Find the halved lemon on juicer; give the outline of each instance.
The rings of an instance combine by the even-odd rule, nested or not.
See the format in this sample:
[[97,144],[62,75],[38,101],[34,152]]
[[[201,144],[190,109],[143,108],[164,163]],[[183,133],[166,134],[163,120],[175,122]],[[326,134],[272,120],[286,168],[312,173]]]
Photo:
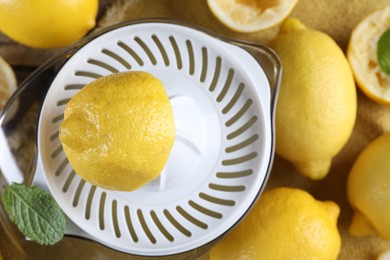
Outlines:
[[175,137],[175,127],[172,108],[161,81],[149,73],[140,71],[129,71],[116,73],[94,80],[71,98],[64,111],[64,120],[60,127],[59,135],[65,153],[71,165],[77,174],[90,183],[108,190],[129,191],[138,189],[158,176],[162,171],[168,159]]
[[208,5],[213,14],[226,26],[235,31],[247,33],[258,31],[273,27],[281,22],[291,13],[297,2],[297,0],[252,0],[207,0]]
[[390,69],[390,6],[388,6],[372,13],[362,20],[354,29],[351,35],[347,51],[347,57],[350,63],[357,84],[364,93],[370,98],[375,101],[383,104],[390,105],[390,72],[386,72],[386,68],[382,67],[381,63],[386,63],[387,59],[389,70]]

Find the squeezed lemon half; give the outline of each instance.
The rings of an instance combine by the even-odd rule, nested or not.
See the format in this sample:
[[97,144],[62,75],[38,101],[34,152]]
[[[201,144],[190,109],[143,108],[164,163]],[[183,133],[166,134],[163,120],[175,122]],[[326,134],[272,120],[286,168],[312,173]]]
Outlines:
[[297,0],[289,0],[279,1],[271,0],[267,1],[259,0],[208,0],[207,2],[209,7],[212,12],[221,22],[234,31],[243,32],[253,32],[263,30],[275,26],[285,19],[291,12],[297,3]]
[[351,66],[357,84],[363,92],[370,98],[375,101],[383,104],[390,105],[390,75],[382,71],[379,64],[377,54],[378,41],[383,33],[390,28],[390,5],[382,9],[374,12],[362,20],[354,29],[351,35],[347,51],[347,56]]

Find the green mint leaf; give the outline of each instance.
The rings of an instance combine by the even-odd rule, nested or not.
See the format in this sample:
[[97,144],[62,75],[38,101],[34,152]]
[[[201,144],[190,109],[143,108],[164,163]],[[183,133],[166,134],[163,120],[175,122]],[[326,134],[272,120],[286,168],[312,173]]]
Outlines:
[[16,225],[23,235],[42,245],[52,245],[61,240],[64,235],[66,224],[66,219],[63,212],[50,194],[34,186],[30,187],[20,184],[16,184],[14,183],[5,189],[2,194],[2,200],[3,206],[11,221]]
[[383,33],[378,42],[377,47],[377,56],[378,62],[382,71],[388,74],[390,74],[390,29],[389,29]]

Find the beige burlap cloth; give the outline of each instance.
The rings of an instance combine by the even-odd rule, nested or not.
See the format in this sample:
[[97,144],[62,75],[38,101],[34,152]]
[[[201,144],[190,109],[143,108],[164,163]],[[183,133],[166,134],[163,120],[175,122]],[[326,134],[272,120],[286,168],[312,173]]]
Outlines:
[[[346,182],[350,169],[358,155],[372,140],[384,132],[390,131],[390,108],[376,103],[368,99],[358,90],[358,113],[355,127],[352,136],[341,152],[335,157],[329,174],[325,179],[318,181],[313,181],[298,175],[290,163],[276,156],[273,168],[267,188],[282,186],[297,187],[308,191],[316,198],[320,200],[333,200],[342,208],[338,222],[338,227],[342,237],[342,248],[338,259],[375,259],[383,252],[390,249],[390,242],[376,237],[368,237],[360,238],[352,237],[348,232],[348,228],[352,215],[352,210],[346,199]],[[126,20],[143,17],[168,17],[181,19],[204,27],[229,37],[248,40],[256,42],[265,43],[279,31],[277,27],[260,33],[242,34],[231,31],[221,24],[211,13],[208,8],[205,0],[124,0],[122,1],[113,1],[99,21],[97,30]],[[357,23],[368,14],[375,10],[390,4],[390,0],[315,0],[299,0],[291,16],[299,19],[308,26],[324,32],[334,38],[341,48],[345,51],[352,30]],[[31,54],[31,57],[26,57],[26,48],[20,47],[19,52],[10,52],[4,49],[5,45],[0,50],[0,54],[14,64],[33,64],[48,56],[53,54],[49,51],[40,51],[46,55]]]

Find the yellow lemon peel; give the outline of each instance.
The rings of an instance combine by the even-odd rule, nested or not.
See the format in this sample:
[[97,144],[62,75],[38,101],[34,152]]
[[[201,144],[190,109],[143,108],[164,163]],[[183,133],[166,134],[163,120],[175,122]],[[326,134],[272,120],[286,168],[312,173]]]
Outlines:
[[281,25],[281,33],[269,44],[279,56],[283,65],[283,78],[280,89],[276,112],[276,153],[287,160],[293,163],[298,172],[312,179],[321,179],[327,175],[331,166],[332,159],[344,147],[352,132],[356,118],[357,104],[356,89],[352,73],[347,60],[339,46],[326,34],[306,27],[296,19],[289,18]]
[[149,73],[137,71],[117,73],[94,80],[77,93],[68,103],[65,109],[63,122],[60,127],[60,138],[65,153],[73,169],[84,179],[94,185],[110,190],[131,191],[141,187],[155,178],[161,173],[168,159],[175,137],[175,128],[172,108],[161,81]]
[[337,219],[340,213],[340,209],[337,204],[331,201],[320,201],[316,200],[308,193],[300,189],[282,187],[264,192],[253,209],[238,227],[231,232],[216,245],[212,249],[209,255],[211,260],[240,259],[331,259],[337,259],[341,246],[341,238],[337,226]]
[[348,199],[355,212],[349,229],[350,233],[356,236],[366,236],[375,234],[385,239],[390,240],[390,210],[388,206],[390,203],[390,161],[387,159],[390,151],[390,133],[385,133],[374,140],[363,150],[356,160],[351,170],[347,184],[347,191]]
[[76,0],[68,1],[56,0],[52,1],[38,0],[31,1],[29,0],[6,0],[0,2],[0,31],[15,41],[30,47],[41,48],[53,48],[64,47],[71,44],[85,35],[91,29],[95,26],[99,3],[98,0]]

